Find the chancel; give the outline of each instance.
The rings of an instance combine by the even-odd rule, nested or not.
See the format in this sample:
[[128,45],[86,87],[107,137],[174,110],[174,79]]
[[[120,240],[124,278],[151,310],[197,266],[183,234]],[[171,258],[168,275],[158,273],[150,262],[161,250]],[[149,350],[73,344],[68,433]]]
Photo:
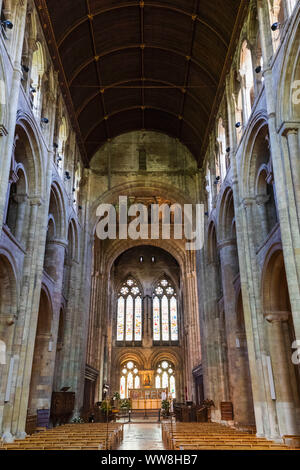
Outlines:
[[299,0],[130,0],[0,0],[0,444],[3,449],[193,450],[200,449],[294,449],[300,447],[300,95],[300,4]]

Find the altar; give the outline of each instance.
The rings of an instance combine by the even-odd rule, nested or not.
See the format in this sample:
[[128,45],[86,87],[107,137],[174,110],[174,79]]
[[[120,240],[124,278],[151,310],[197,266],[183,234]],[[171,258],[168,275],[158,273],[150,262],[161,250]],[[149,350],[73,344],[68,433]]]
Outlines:
[[148,388],[146,389],[129,389],[129,397],[131,401],[131,408],[135,410],[156,410],[161,409],[161,404],[162,400],[168,396],[168,388],[161,389],[153,388]]

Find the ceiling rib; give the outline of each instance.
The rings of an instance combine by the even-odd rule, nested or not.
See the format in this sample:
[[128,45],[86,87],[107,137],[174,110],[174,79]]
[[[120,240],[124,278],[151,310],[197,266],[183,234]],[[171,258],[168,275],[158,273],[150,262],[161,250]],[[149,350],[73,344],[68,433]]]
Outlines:
[[[124,51],[128,49],[140,49],[142,44],[129,44],[131,45],[126,45],[119,48],[115,48],[113,49],[98,55],[99,59],[103,59],[105,57],[118,52]],[[144,49],[156,49],[161,50],[166,52],[170,52],[176,55],[178,55],[186,59],[187,56],[182,52],[167,47],[159,46],[151,44],[143,44]],[[68,86],[72,86],[73,82],[79,74],[81,72],[92,63],[95,59],[95,57],[91,57],[79,67],[76,69],[68,83]],[[200,68],[202,72],[206,74],[214,84],[216,87],[218,84],[218,82],[208,70],[198,62],[195,58],[191,57],[190,61]]]
[[[93,2],[89,0],[75,2],[60,0],[35,0],[55,69],[59,75],[59,82],[77,138],[83,161],[87,165],[94,149],[84,143],[92,143],[88,139],[99,125],[99,142],[121,133],[123,129],[131,129],[141,122],[141,128],[156,128],[191,144],[192,151],[200,164],[205,155],[209,135],[214,123],[237,41],[249,3],[248,0],[226,0],[222,14],[215,10],[210,0],[181,1],[179,8],[163,0],[141,0]],[[106,18],[100,16],[113,11],[109,18],[107,38],[101,26],[105,25]],[[76,47],[61,48],[63,44],[72,34]],[[92,3],[109,6],[93,10]],[[89,28],[86,35],[79,29],[82,24]],[[182,91],[182,97],[176,92],[164,93],[165,89]],[[96,122],[98,115],[98,99],[100,104],[101,120]],[[192,92],[198,88],[208,90],[208,93]],[[165,118],[169,114],[179,120],[178,127],[174,118]],[[157,75],[155,79],[146,76],[148,69],[150,75]],[[94,115],[86,108],[91,103]],[[141,92],[125,92],[133,88]],[[84,139],[80,127],[86,131]],[[138,53],[128,51],[136,48]],[[126,44],[131,38],[133,43]],[[74,22],[71,18],[80,18]],[[138,74],[139,78],[130,78]],[[212,50],[217,53],[212,57]],[[188,18],[192,21],[190,28]],[[80,87],[85,88],[81,94]],[[116,90],[124,88],[124,92]]]
[[[194,13],[192,16],[192,20],[191,37],[189,50],[187,55],[187,59],[185,73],[184,84],[182,90],[182,97],[181,104],[179,112],[179,116],[183,116],[184,114],[184,110],[186,95],[186,88],[188,84],[189,79],[190,67],[190,61],[192,57],[195,35],[196,25],[196,21],[195,21],[197,17],[199,5],[199,0],[194,0]],[[179,120],[178,136],[180,140],[182,133],[182,124],[183,120]]]
[[[92,15],[95,17],[99,15],[123,8],[134,7],[138,6],[141,2],[139,0],[134,2],[127,2],[121,5],[115,5],[109,8],[95,10]],[[181,9],[168,5],[162,4],[158,2],[148,2],[147,0],[146,6],[148,7],[159,8],[168,10],[182,14],[186,16],[193,16],[193,14]],[[71,33],[85,22],[87,21],[87,17],[83,17],[71,26],[64,34],[61,39],[58,39],[57,43],[59,48]],[[224,45],[227,49],[229,44],[221,34],[214,28],[208,23],[197,17],[196,20],[204,26],[213,32]]]
[[[97,75],[98,84],[100,92],[100,96],[101,110],[104,116],[106,116],[106,110],[104,98],[104,93],[101,92],[102,88],[101,74],[100,69],[99,56],[97,55],[97,51],[95,38],[93,24],[93,17],[90,10],[89,0],[86,0],[87,9],[89,21],[89,25],[92,43],[93,51],[95,59]],[[109,132],[107,123],[105,120],[105,126],[106,136],[108,140],[109,138]]]
[[206,150],[206,146],[208,142],[209,135],[212,129],[213,125],[213,120],[215,119],[220,101],[225,88],[225,84],[226,76],[229,71],[234,53],[234,49],[237,44],[238,38],[242,28],[243,21],[245,18],[247,10],[249,4],[248,0],[241,0],[239,8],[233,30],[231,37],[231,39],[226,56],[217,91],[215,97],[211,112],[209,121],[207,125],[203,142],[200,153],[204,156]]
[[[84,138],[84,142],[86,142],[89,136],[101,123],[118,114],[128,111],[140,109],[142,108],[139,106],[131,106],[133,107],[129,107],[118,110],[108,115],[94,123],[94,124],[89,130],[89,131]],[[159,111],[163,113],[166,113],[178,118],[177,114],[167,109],[154,106],[145,106],[145,109],[151,109]],[[202,139],[197,130],[186,118],[182,117],[181,118],[182,120],[187,123],[187,124],[193,131],[202,142]]]
[[[146,81],[151,82],[161,83],[162,85],[153,86],[153,85],[148,86],[144,84],[143,86],[144,90],[147,89],[153,89],[157,88],[166,89],[174,89],[182,92],[183,86],[178,86],[166,81],[151,78],[147,78],[144,82]],[[105,91],[115,88],[118,89],[118,88],[129,89],[141,88],[141,85],[133,86],[125,86],[125,84],[138,82],[140,79],[138,76],[137,78],[120,82],[116,82],[106,87],[103,87]],[[190,89],[195,87],[190,87],[186,86],[186,94],[191,97],[203,111],[209,119],[209,114],[207,110],[202,103],[195,95],[188,91]],[[84,111],[85,107],[100,93],[99,89],[95,94],[88,97],[83,103],[76,111],[77,118],[79,118],[80,114]],[[199,86],[202,88],[206,88],[209,86]],[[91,88],[99,88],[96,86],[91,86]],[[83,85],[82,87],[87,87]],[[77,86],[80,87],[80,85]]]
[[145,127],[145,99],[144,80],[144,27],[144,1],[140,1],[139,5],[140,7],[140,27],[141,47],[140,46],[141,54],[141,80],[142,84],[141,91],[142,107],[141,105],[142,113],[142,129],[146,128]]
[[67,85],[67,81],[66,77],[56,42],[55,36],[52,24],[46,2],[46,0],[35,0],[38,11],[41,18],[41,23],[42,23],[44,32],[47,37],[47,41],[49,46],[52,50],[52,59],[58,70],[60,74],[61,81],[60,84],[62,88],[63,95],[68,110],[71,123],[74,128],[76,135],[78,144],[84,165],[89,166],[89,161],[85,147],[83,141],[79,124],[76,115],[72,99],[69,88]]

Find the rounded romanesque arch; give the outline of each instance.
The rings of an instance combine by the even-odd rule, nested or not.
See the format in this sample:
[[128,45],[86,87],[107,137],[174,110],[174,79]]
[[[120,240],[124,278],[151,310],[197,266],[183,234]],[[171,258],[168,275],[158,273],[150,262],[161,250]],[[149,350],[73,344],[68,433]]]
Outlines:
[[35,415],[39,409],[50,407],[50,400],[52,388],[52,380],[53,378],[51,373],[52,365],[51,356],[52,354],[50,344],[52,340],[53,316],[53,309],[51,296],[46,286],[42,284],[40,299],[37,325],[33,358],[31,376],[29,399],[28,407],[30,415]]
[[233,191],[229,184],[224,190],[220,203],[218,213],[219,215],[217,227],[218,233],[218,241],[227,240],[236,238],[235,227],[235,212]]
[[276,100],[277,108],[276,118],[278,128],[284,121],[291,122],[299,121],[300,115],[299,105],[300,95],[300,35],[299,31],[300,19],[299,9],[298,14],[292,17],[292,26],[289,31],[288,35],[285,39],[284,50],[284,54],[282,54],[282,64],[280,68],[281,72],[277,92],[278,99]]

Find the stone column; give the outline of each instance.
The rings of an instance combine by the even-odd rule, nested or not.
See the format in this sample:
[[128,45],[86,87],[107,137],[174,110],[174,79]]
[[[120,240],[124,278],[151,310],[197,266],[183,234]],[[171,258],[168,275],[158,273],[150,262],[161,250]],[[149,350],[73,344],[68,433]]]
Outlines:
[[18,241],[22,241],[22,237],[24,232],[24,228],[27,205],[27,201],[28,201],[27,195],[19,195],[15,196],[15,198],[18,203],[17,217],[15,231],[15,237]]
[[291,312],[267,312],[266,319],[269,325],[268,332],[271,355],[272,366],[274,377],[276,396],[276,403],[277,413],[280,435],[294,435],[298,433],[296,418],[296,413],[291,382],[291,377],[289,371],[288,360],[292,360],[287,355],[283,326],[283,323],[288,321]]
[[247,381],[248,375],[247,366],[248,356],[242,355],[237,342],[237,323],[236,300],[236,293],[234,287],[234,280],[239,272],[237,246],[235,240],[225,240],[219,244],[221,262],[223,285],[224,308],[225,314],[225,323],[227,342],[228,367],[229,377],[230,398],[233,403],[234,411],[234,421],[238,423],[248,424],[253,422],[251,387]]
[[[272,40],[269,21],[267,20],[268,16],[268,4],[262,0],[257,0],[257,6],[263,53],[265,67],[264,72],[269,132],[276,190],[280,225],[288,286],[296,338],[300,339],[300,287],[298,281],[300,277],[300,240],[299,223],[297,219],[297,210],[294,192],[295,192],[294,181],[291,175],[291,165],[293,168],[293,173],[299,159],[295,154],[296,150],[295,137],[292,132],[288,139],[289,146],[291,151],[292,158],[290,163],[289,157],[281,148],[281,142],[277,131],[276,112],[277,108],[276,97],[276,90],[274,84],[273,70],[267,66],[273,53],[272,46]],[[299,172],[295,171],[295,177],[299,179]]]
[[4,137],[0,137],[5,139],[1,148],[1,154],[6,157],[2,159],[0,169],[0,230],[2,227],[6,201],[6,196],[11,160],[10,158],[13,150],[17,111],[18,109],[18,103],[22,72],[20,65],[23,46],[24,33],[26,20],[27,0],[24,0],[21,5],[18,6],[19,30],[16,32],[18,44],[16,56],[13,60],[13,71],[9,97],[5,97],[9,103],[9,116],[7,132],[9,134]]
[[260,195],[256,196],[256,202],[258,211],[260,216],[259,220],[260,228],[259,237],[261,242],[263,242],[267,237],[269,233],[267,212],[266,205],[266,204],[269,200],[269,196],[267,195]]
[[299,131],[298,127],[291,127],[286,125],[283,132],[283,136],[286,137],[288,146],[290,164],[294,189],[294,193],[297,207],[298,221],[300,220],[300,174],[299,151],[300,153],[299,144]]

